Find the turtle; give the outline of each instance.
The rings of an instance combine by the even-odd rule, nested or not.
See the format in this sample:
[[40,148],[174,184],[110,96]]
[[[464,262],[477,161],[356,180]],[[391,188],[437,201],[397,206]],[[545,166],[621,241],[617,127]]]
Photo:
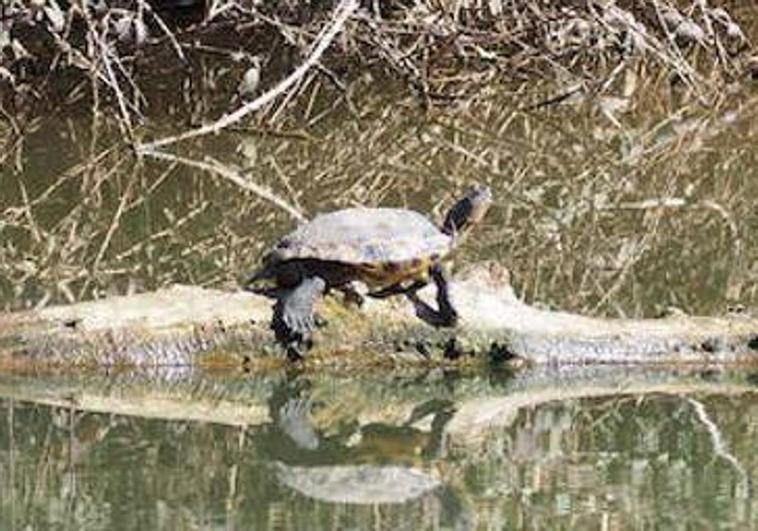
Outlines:
[[282,238],[263,259],[261,268],[250,276],[245,283],[249,290],[257,291],[256,285],[263,280],[274,281],[276,300],[271,327],[292,358],[302,358],[299,346],[310,341],[310,335],[315,325],[313,306],[319,297],[333,289],[340,290],[360,304],[363,298],[354,287],[358,280],[369,287],[368,296],[379,298],[405,294],[412,295],[432,280],[437,287],[435,326],[454,327],[459,317],[450,299],[447,277],[440,262],[484,216],[492,201],[491,190],[485,186],[476,186],[470,190],[451,207],[439,228],[420,212],[402,208],[349,208],[321,214]]

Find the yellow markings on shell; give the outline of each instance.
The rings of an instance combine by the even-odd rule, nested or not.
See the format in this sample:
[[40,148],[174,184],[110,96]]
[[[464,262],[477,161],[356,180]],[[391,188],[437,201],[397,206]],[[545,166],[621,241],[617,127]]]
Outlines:
[[415,258],[406,262],[366,263],[361,264],[359,268],[362,273],[362,280],[373,287],[380,286],[388,286],[406,281],[425,278],[431,262],[425,258]]

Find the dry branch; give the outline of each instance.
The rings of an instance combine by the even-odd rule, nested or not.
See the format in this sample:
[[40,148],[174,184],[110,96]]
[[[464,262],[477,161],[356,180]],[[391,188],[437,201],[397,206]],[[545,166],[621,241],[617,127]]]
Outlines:
[[223,165],[218,163],[214,164],[182,157],[161,151],[156,150],[150,152],[150,156],[159,159],[167,160],[220,175],[241,188],[249,191],[280,208],[291,216],[295,221],[302,222],[306,220],[306,216],[295,207],[273,192],[269,189],[241,176],[236,172]]
[[300,82],[307,72],[317,64],[323,54],[343,27],[348,18],[358,7],[357,0],[342,0],[335,10],[331,24],[325,27],[318,36],[312,51],[305,61],[288,76],[277,85],[254,100],[243,105],[235,111],[225,115],[215,122],[187,132],[140,145],[137,149],[138,153],[150,155],[155,149],[181,141],[218,132],[234,124],[246,116],[261,108],[281,95]]

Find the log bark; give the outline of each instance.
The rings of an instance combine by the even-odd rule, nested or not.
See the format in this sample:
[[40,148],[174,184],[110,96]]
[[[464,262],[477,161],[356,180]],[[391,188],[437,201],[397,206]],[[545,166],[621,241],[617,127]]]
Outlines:
[[[616,319],[589,317],[566,312],[546,310],[525,304],[514,295],[506,271],[494,263],[477,264],[452,280],[452,297],[461,316],[460,324],[454,329],[437,329],[418,318],[428,316],[435,292],[432,287],[422,290],[419,302],[400,297],[384,300],[370,300],[359,309],[328,295],[317,309],[326,323],[316,331],[305,364],[354,367],[379,364],[459,364],[499,361],[542,365],[565,364],[677,364],[707,363],[734,364],[754,363],[758,356],[758,317],[747,311],[709,317],[676,314],[656,319]],[[262,367],[287,363],[269,328],[273,300],[259,295],[186,286],[175,286],[152,292],[0,316],[0,366],[39,364],[61,367],[90,366],[239,366]]]

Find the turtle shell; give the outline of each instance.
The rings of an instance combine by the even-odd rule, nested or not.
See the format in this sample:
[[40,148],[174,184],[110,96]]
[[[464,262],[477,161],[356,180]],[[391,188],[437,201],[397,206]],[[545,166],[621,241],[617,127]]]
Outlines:
[[271,253],[271,257],[276,261],[300,259],[312,259],[356,265],[395,264],[401,266],[422,261],[435,260],[449,252],[452,241],[451,237],[442,232],[424,216],[412,210],[393,208],[351,208],[320,215],[283,238]]

